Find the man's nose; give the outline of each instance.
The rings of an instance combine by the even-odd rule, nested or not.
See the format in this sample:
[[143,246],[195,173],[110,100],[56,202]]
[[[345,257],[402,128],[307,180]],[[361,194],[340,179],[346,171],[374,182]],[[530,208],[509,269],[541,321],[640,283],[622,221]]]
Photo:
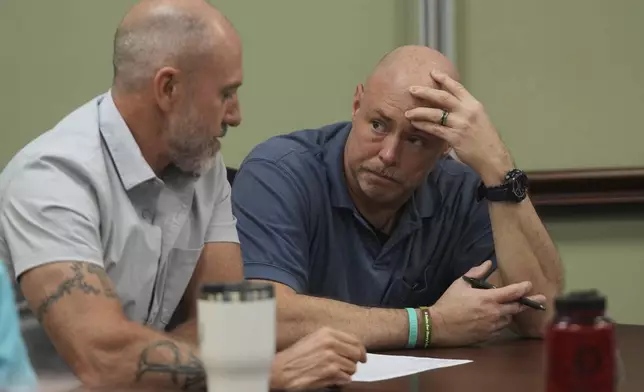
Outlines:
[[226,113],[224,118],[224,122],[230,126],[235,127],[241,124],[242,118],[241,111],[238,99],[236,95],[228,104]]
[[398,163],[399,155],[399,147],[400,145],[398,137],[391,133],[384,138],[379,154],[379,158],[385,166],[394,166]]

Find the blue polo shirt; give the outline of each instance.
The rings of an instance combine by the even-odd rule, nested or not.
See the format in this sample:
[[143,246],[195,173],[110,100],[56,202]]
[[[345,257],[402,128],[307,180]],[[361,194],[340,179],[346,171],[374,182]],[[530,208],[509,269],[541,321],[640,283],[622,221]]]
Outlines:
[[385,306],[398,307],[432,305],[454,281],[474,266],[491,258],[496,268],[491,225],[486,201],[477,202],[476,191],[480,181],[476,173],[464,164],[449,158],[440,161],[424,183],[416,191],[405,206],[399,221],[386,242],[381,242],[369,223],[364,220],[350,198],[344,176],[343,157],[345,142],[351,128],[351,123],[337,123],[318,129],[305,130],[271,138],[255,147],[242,164],[234,180],[232,191],[233,212],[236,217],[246,278],[276,281],[289,286],[298,293],[329,298],[364,306]]

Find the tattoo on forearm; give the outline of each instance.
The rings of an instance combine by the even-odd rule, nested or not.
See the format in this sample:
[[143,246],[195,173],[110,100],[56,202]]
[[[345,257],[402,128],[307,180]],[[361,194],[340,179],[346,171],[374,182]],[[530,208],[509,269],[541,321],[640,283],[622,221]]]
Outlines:
[[87,269],[89,273],[95,275],[99,278],[103,291],[104,295],[109,298],[118,298],[114,290],[111,282],[104,269],[96,265],[92,264],[87,264]]
[[[42,322],[44,316],[54,304],[66,295],[71,294],[72,290],[76,289],[86,294],[101,295],[115,300],[117,296],[113,289],[106,272],[101,268],[91,264],[80,262],[74,262],[71,266],[74,275],[60,283],[55,292],[47,297],[39,306],[36,313],[38,320]],[[102,288],[98,288],[86,282],[86,273],[94,275],[98,277]]]
[[182,359],[183,354],[177,344],[168,340],[153,343],[143,350],[141,354],[136,375],[136,382],[143,382],[144,376],[154,374],[168,376],[170,381],[174,386],[178,386],[184,390],[203,390],[206,386],[206,382],[205,374],[202,363],[192,352],[188,352],[185,360]]

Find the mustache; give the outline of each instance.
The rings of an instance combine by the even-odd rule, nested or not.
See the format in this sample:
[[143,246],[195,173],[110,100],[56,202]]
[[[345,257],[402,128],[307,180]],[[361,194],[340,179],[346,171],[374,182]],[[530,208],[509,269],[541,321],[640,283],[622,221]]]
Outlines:
[[396,175],[384,169],[377,169],[366,167],[362,167],[362,170],[388,179],[394,182],[398,183],[402,183],[403,182],[399,180]]

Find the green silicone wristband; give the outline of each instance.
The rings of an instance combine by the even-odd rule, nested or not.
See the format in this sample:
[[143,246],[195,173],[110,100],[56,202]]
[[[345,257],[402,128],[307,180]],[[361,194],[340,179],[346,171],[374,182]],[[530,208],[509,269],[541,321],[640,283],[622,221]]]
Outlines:
[[407,346],[408,349],[415,348],[417,340],[418,329],[418,325],[417,316],[415,309],[411,308],[405,308],[408,314],[409,326],[409,336]]

